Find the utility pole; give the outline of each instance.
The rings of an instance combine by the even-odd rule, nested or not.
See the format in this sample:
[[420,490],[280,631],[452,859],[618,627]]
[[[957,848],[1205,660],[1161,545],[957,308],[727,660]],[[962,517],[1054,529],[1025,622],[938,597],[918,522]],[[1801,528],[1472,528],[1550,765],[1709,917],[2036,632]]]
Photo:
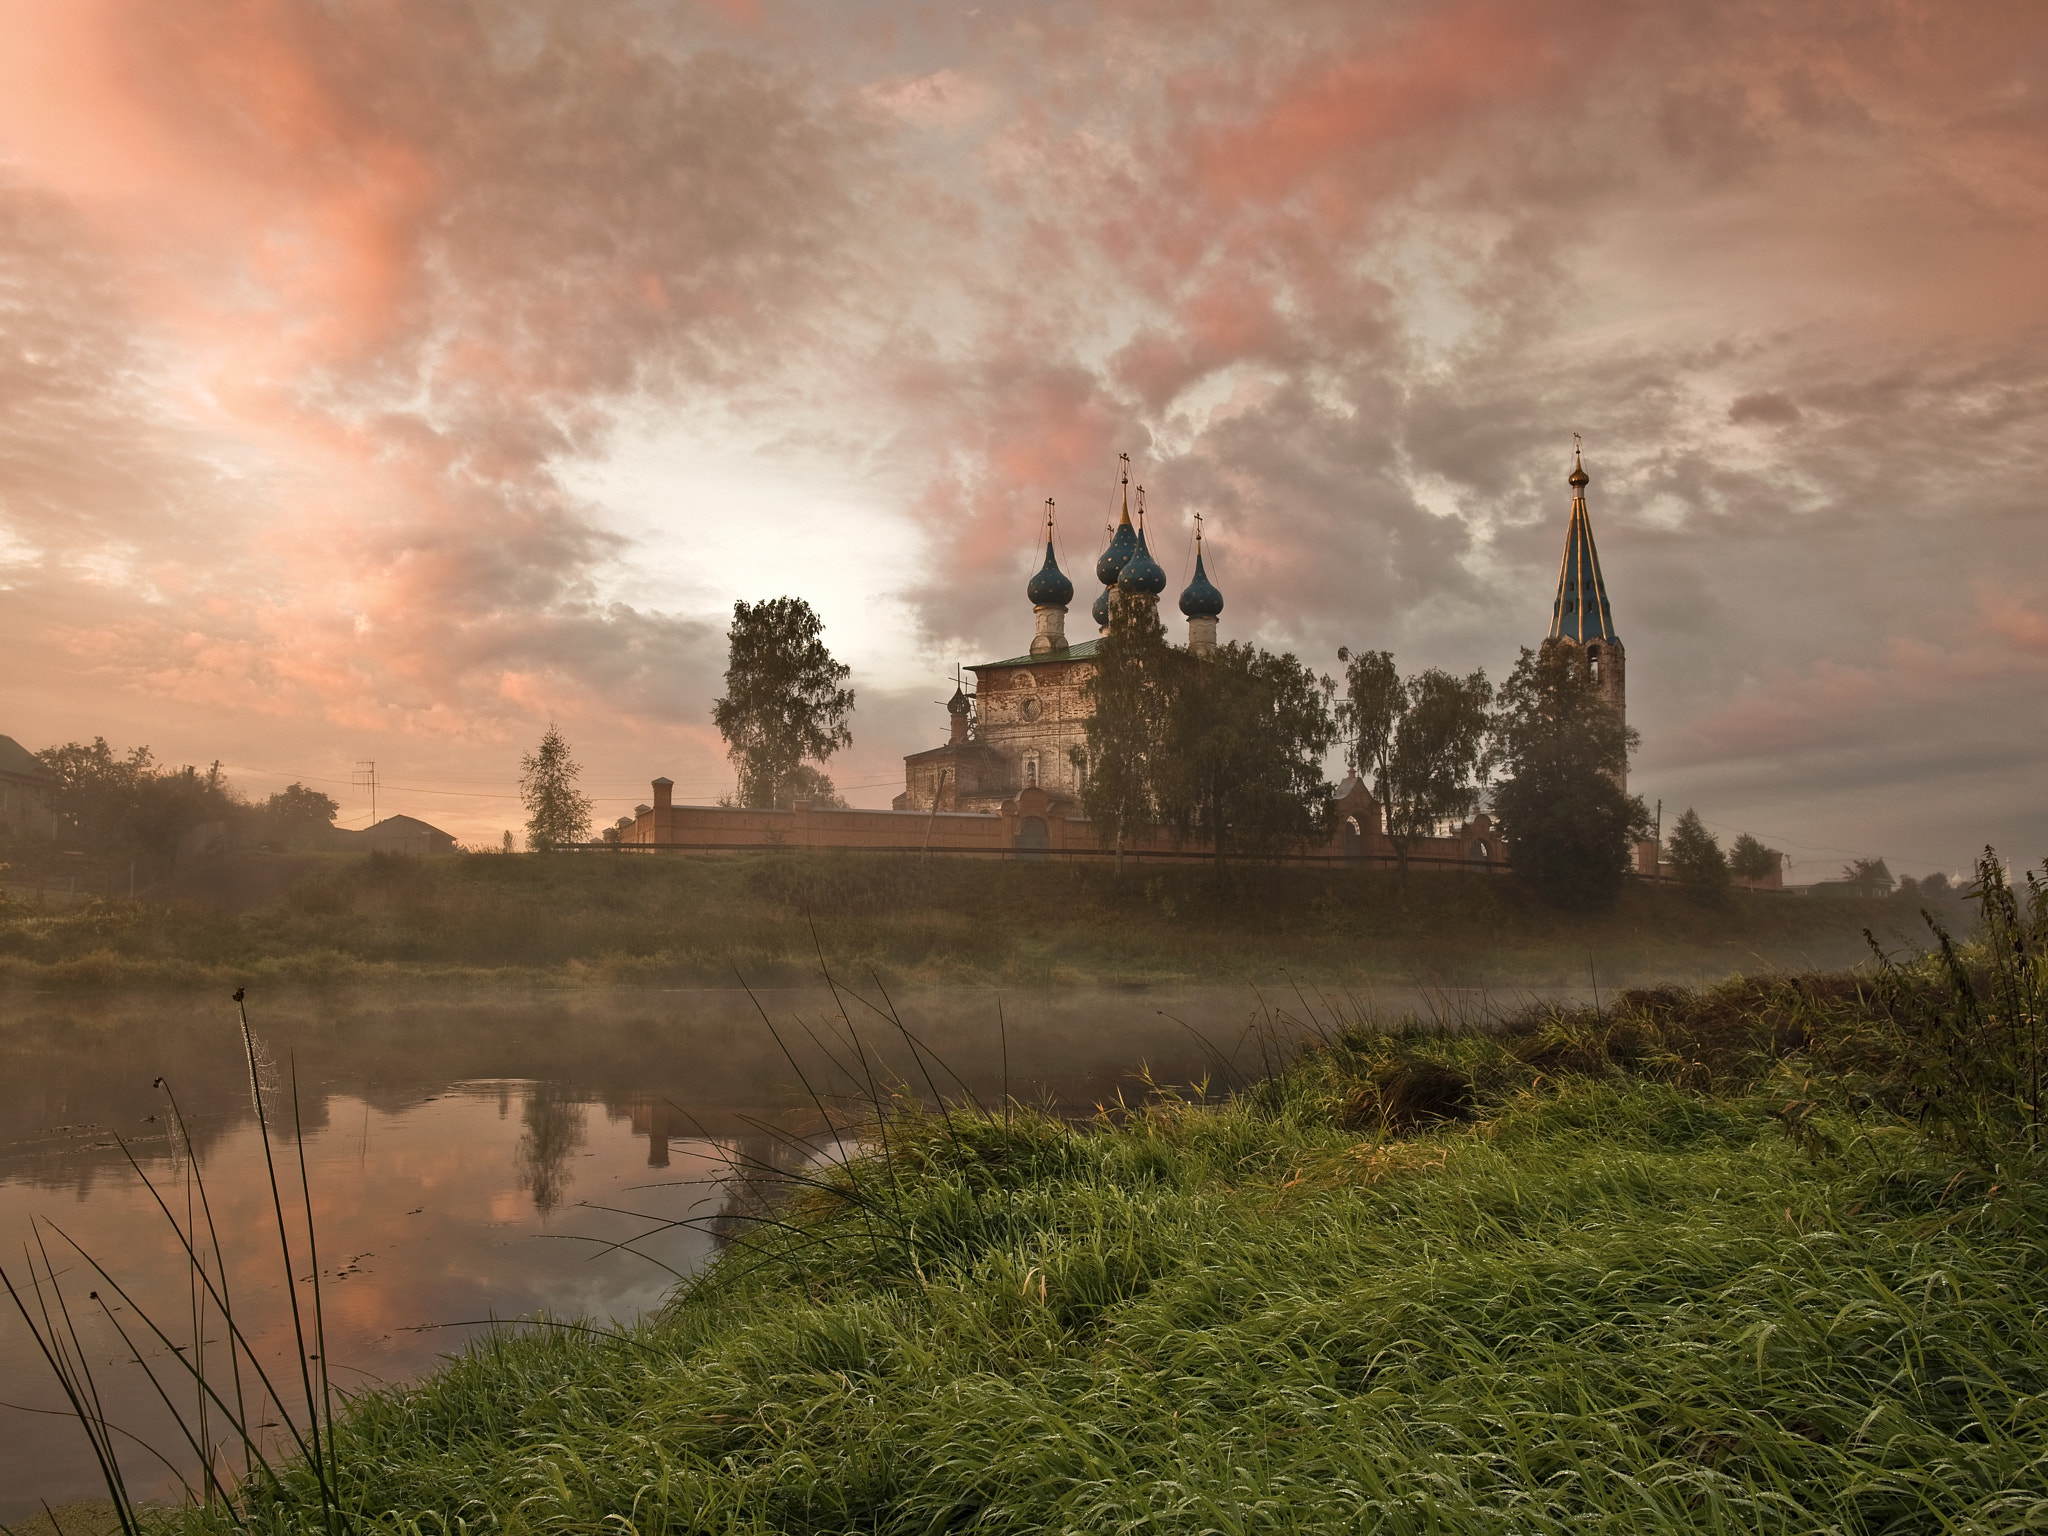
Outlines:
[[377,822],[377,784],[376,765],[374,760],[358,760],[352,782],[354,787],[367,789],[370,802],[370,825],[374,826]]

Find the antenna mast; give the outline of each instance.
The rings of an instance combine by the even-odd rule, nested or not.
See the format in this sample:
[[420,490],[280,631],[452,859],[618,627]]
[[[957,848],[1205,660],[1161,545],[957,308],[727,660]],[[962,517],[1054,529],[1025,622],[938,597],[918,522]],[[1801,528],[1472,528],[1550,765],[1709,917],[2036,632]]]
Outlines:
[[370,825],[374,826],[377,822],[377,776],[375,760],[359,760],[356,765],[356,771],[352,778],[353,787],[367,789],[370,802]]

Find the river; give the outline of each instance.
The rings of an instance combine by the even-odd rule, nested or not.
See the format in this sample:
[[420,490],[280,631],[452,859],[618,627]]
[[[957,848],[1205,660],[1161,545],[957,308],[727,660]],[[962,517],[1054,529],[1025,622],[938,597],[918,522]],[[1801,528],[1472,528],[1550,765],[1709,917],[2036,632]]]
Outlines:
[[[1153,1084],[1220,1086],[1260,1070],[1262,1050],[1312,1024],[1414,1011],[1474,1023],[1517,998],[1448,992],[1329,997],[1238,988],[922,992],[891,1000],[872,984],[852,990],[511,993],[495,997],[347,993],[249,998],[302,1304],[312,1299],[292,1124],[294,1080],[317,1242],[328,1361],[339,1388],[417,1378],[496,1320],[548,1317],[622,1323],[654,1308],[728,1240],[771,1172],[829,1153],[832,1121],[857,1116],[874,1083],[997,1105],[1005,1094],[1073,1116]],[[231,1302],[262,1363],[292,1403],[298,1380],[287,1286],[235,1005],[226,998],[10,998],[0,1000],[0,1261],[33,1310],[43,1258],[22,1255],[41,1233],[137,1496],[172,1497],[197,1463],[139,1362],[150,1365],[192,1423],[190,1380],[140,1323],[138,1308],[189,1349],[189,1265],[156,1195],[183,1221],[203,1195],[221,1239]],[[0,1522],[103,1491],[89,1447],[21,1317],[6,1303],[0,1334]],[[226,1346],[218,1319],[205,1330],[210,1375],[225,1385]],[[81,1254],[98,1261],[134,1304],[117,1299]],[[160,1078],[182,1111],[194,1156],[188,1156]]]

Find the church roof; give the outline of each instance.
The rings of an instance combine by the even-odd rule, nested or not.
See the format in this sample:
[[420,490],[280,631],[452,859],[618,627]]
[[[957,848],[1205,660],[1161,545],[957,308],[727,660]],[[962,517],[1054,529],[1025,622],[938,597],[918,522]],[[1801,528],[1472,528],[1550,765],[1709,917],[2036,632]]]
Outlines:
[[1142,527],[1137,534],[1136,548],[1120,570],[1117,585],[1122,593],[1155,596],[1162,591],[1166,583],[1166,572],[1149,551]]
[[1200,540],[1198,534],[1194,577],[1180,596],[1179,606],[1183,614],[1190,618],[1201,617],[1213,618],[1219,616],[1224,606],[1223,596],[1206,575]]
[[1567,538],[1561,567],[1550,638],[1585,642],[1599,640],[1613,645],[1618,642],[1591,529],[1584,489],[1589,480],[1575,451],[1574,468],[1569,480],[1574,492]]
[[1040,655],[1026,654],[1004,660],[970,665],[970,670],[978,673],[994,669],[1035,666],[1091,658],[1095,655],[1100,643],[1099,637],[1074,643],[1064,650],[1048,652]]
[[1097,580],[1106,587],[1116,585],[1123,567],[1137,550],[1139,541],[1138,535],[1131,522],[1126,488],[1120,521],[1114,531],[1111,541],[1098,559],[1096,570]]

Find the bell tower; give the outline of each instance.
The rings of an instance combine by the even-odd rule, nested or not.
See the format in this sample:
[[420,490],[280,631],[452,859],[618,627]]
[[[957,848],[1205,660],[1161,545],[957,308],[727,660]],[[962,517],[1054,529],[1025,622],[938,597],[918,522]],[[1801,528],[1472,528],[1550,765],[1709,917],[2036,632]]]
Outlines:
[[1600,693],[1626,724],[1626,660],[1624,648],[1615,631],[1587,510],[1586,489],[1590,478],[1584,470],[1578,437],[1575,433],[1574,465],[1568,479],[1573,495],[1568,530],[1554,605],[1552,626],[1542,648],[1546,653],[1556,646],[1571,646],[1580,651]]

